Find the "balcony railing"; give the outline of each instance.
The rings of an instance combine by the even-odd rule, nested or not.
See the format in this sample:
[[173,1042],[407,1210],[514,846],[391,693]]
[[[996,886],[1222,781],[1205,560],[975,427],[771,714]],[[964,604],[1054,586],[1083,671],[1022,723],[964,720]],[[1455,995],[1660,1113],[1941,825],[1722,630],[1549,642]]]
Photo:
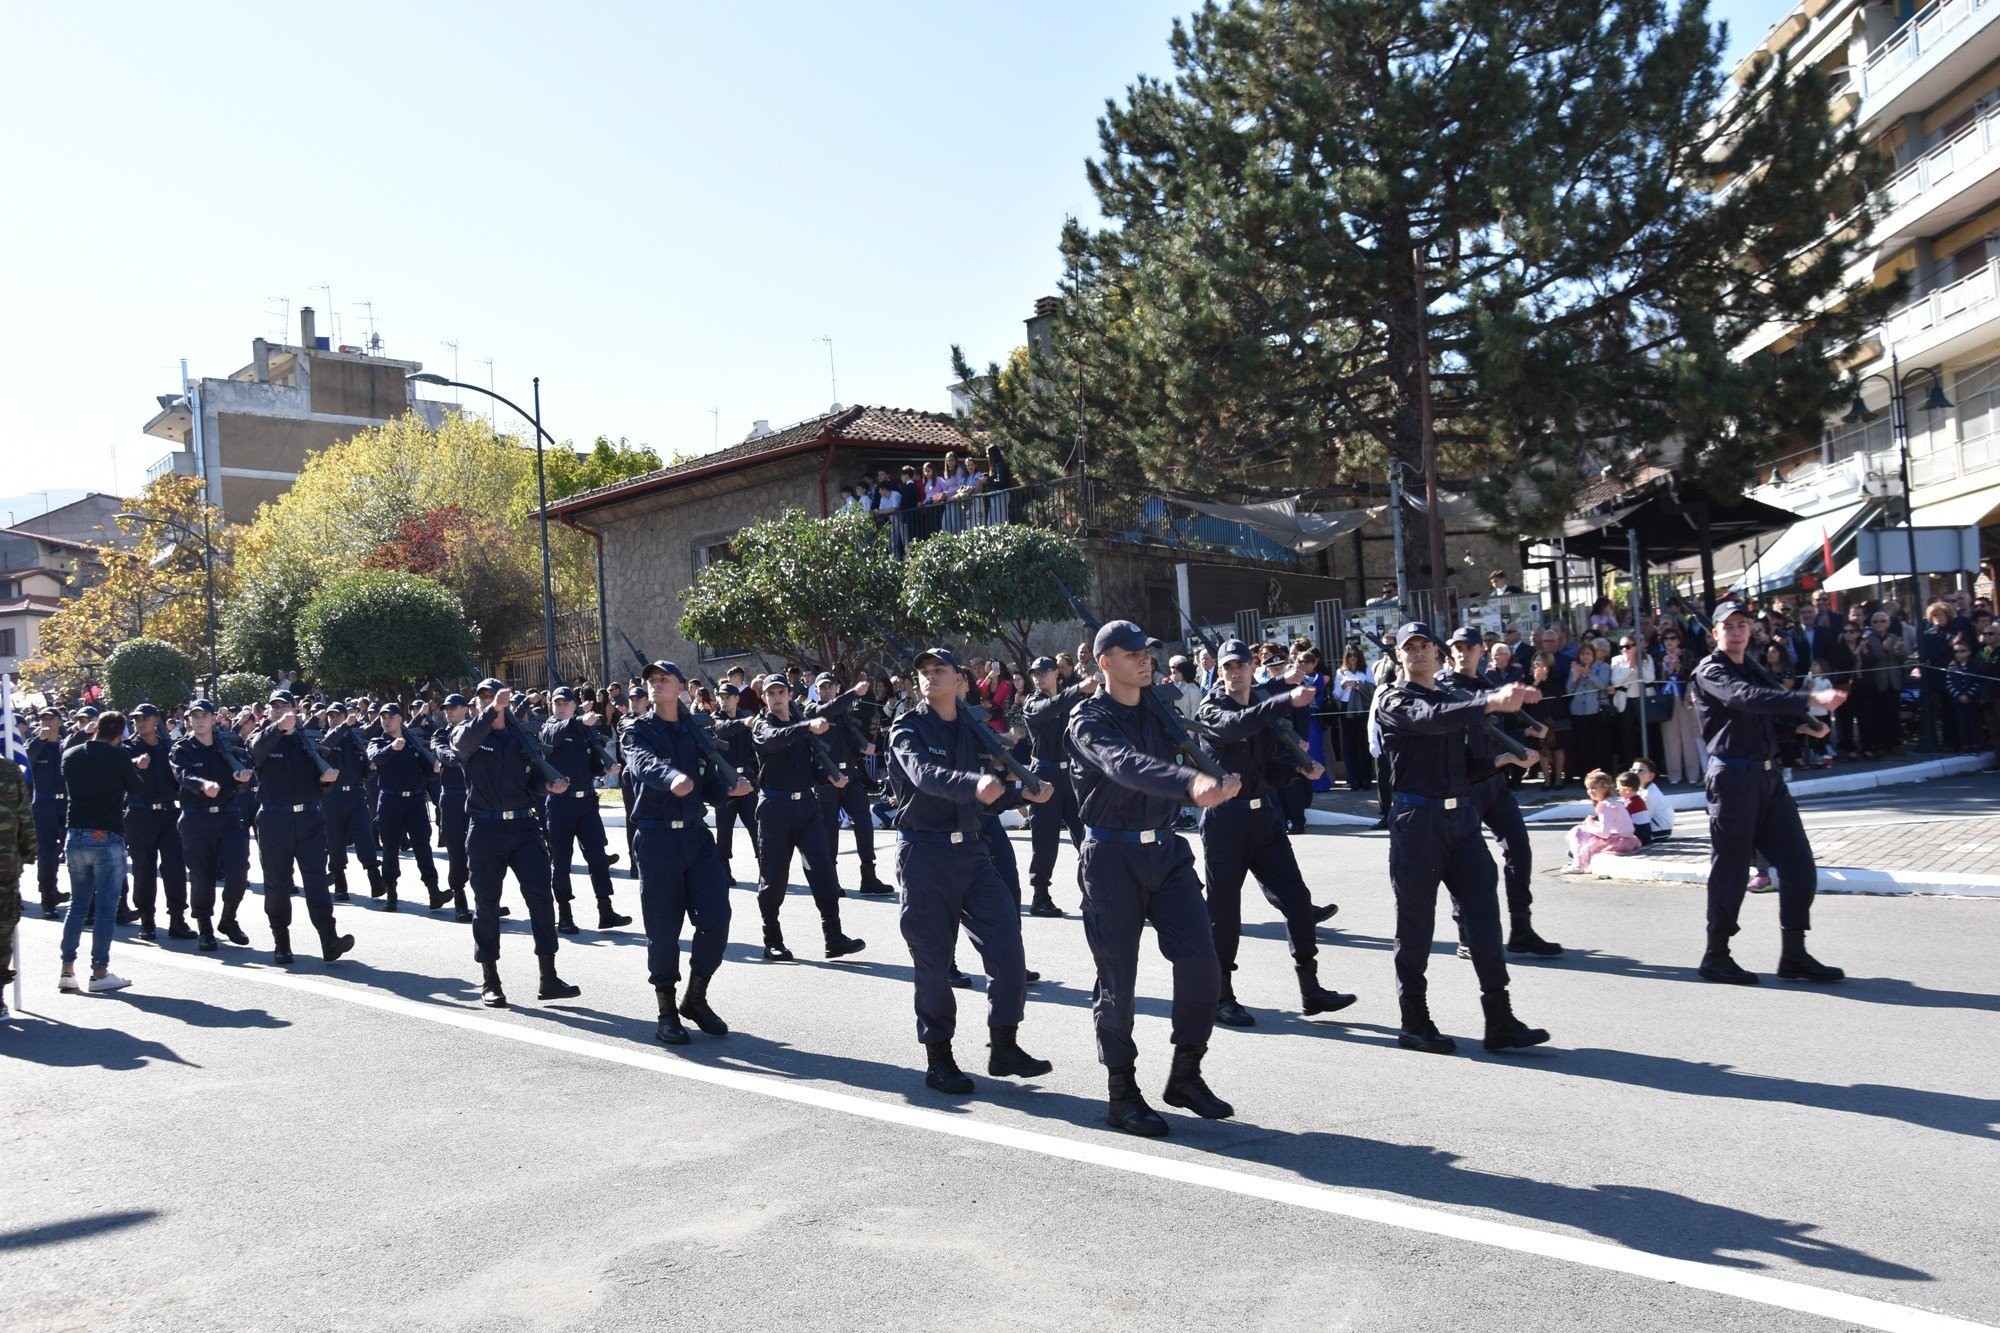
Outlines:
[[1884,339],[1892,345],[1941,328],[1952,322],[1970,323],[2000,313],[2000,308],[1987,309],[2000,294],[2000,260],[1994,260],[1965,278],[1926,294],[1890,313],[1882,327]]
[[1863,89],[1869,96],[1878,93],[1889,81],[1944,44],[1960,35],[1965,26],[1977,16],[1992,9],[2000,0],[1932,0],[1868,55],[1863,72]]
[[2000,105],[1985,112],[1950,138],[1929,150],[1890,179],[1885,192],[1888,213],[1902,208],[1981,162],[1990,162],[2000,148]]
[[883,516],[898,551],[904,551],[935,534],[1012,523],[1041,527],[1080,539],[1091,538],[1132,547],[1231,556],[1293,566],[1304,566],[1305,558],[1248,525],[1202,514],[1166,499],[1097,478],[1066,477],[1000,491],[979,493],[912,510],[899,510]]

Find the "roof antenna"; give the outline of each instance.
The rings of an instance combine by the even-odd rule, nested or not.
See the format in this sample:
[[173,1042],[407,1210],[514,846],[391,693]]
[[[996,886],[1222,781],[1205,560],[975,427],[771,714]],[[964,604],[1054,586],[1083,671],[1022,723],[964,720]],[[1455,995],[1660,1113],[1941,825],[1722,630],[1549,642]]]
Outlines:
[[828,352],[830,387],[832,392],[833,402],[831,411],[837,412],[841,410],[837,386],[837,378],[835,370],[833,339],[828,335],[813,340],[825,344]]

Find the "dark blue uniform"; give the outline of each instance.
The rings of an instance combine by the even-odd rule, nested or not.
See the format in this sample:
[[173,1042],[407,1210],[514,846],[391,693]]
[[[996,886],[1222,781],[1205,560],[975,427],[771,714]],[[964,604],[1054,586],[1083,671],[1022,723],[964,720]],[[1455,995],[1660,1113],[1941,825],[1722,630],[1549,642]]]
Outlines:
[[609,917],[612,888],[607,839],[596,795],[595,780],[609,769],[598,757],[593,732],[574,715],[566,722],[548,720],[541,729],[540,742],[549,763],[570,781],[567,792],[547,795],[545,811],[553,870],[553,889],[558,902],[572,902],[571,873],[573,852],[581,851],[601,911]]
[[953,1040],[957,1008],[952,986],[953,950],[961,921],[982,959],[988,977],[988,1026],[1018,1026],[1025,1010],[1026,972],[1019,916],[1018,878],[1010,889],[995,863],[989,829],[998,811],[1021,803],[1019,789],[1011,786],[1000,802],[988,807],[977,800],[978,781],[990,771],[986,751],[963,712],[947,723],[925,703],[899,717],[888,734],[892,783],[899,794],[897,876],[903,890],[899,924],[913,959],[918,1040],[927,1044]]
[[53,916],[60,897],[58,874],[62,859],[67,812],[65,787],[61,771],[61,759],[65,747],[62,739],[45,740],[38,737],[28,743],[32,784],[32,811],[37,841],[37,881],[45,916]]
[[839,817],[844,811],[852,825],[861,872],[862,892],[891,892],[877,877],[873,825],[867,793],[867,777],[861,741],[857,740],[858,724],[852,720],[852,708],[858,697],[850,691],[842,691],[826,701],[806,704],[799,711],[804,718],[826,717],[832,724],[822,740],[837,771],[850,779],[844,787],[836,787],[827,782],[814,789],[821,811],[830,858],[837,868]]
[[438,881],[432,848],[426,786],[433,773],[432,764],[406,739],[401,749],[385,734],[370,742],[368,756],[378,782],[374,823],[385,853],[382,882],[390,909],[395,908],[400,870],[400,847],[409,846],[418,875],[436,905]]
[[328,883],[328,848],[318,768],[306,748],[308,742],[295,731],[288,733],[274,723],[267,723],[251,735],[249,750],[259,782],[257,832],[266,914],[273,930],[276,952],[288,953],[295,871],[306,902],[308,916],[327,951],[333,951],[338,938]]
[[1172,1040],[1176,1047],[1203,1048],[1212,1032],[1221,974],[1206,906],[1189,847],[1172,829],[1196,772],[1174,761],[1175,742],[1147,702],[1124,706],[1102,691],[1076,705],[1066,734],[1085,832],[1081,853],[1082,913],[1086,937],[1097,966],[1097,993],[1093,1009],[1099,1059],[1113,1071],[1134,1067],[1138,1055],[1132,1036],[1138,953],[1143,925],[1150,921],[1173,971]]
[[[248,887],[249,857],[248,833],[235,811],[235,800],[242,785],[235,777],[241,761],[218,740],[205,745],[189,734],[173,745],[169,761],[180,790],[179,830],[190,882],[192,912],[205,940],[211,938],[218,880],[223,885],[222,920],[233,924]],[[202,789],[205,781],[217,784],[217,794],[211,797]]]
[[[1512,952],[1554,956],[1561,953],[1560,946],[1541,939],[1532,929],[1532,851],[1521,810],[1510,784],[1502,746],[1482,726],[1468,734],[1468,772],[1472,782],[1472,797],[1481,822],[1502,848],[1502,879],[1510,927],[1505,947]],[[1509,682],[1448,672],[1439,674],[1436,681],[1447,690],[1468,695]],[[1526,741],[1517,714],[1494,718],[1497,724]],[[1461,946],[1470,953],[1461,929]]]
[[716,840],[725,871],[734,879],[730,866],[734,828],[740,820],[751,842],[753,860],[758,856],[758,838],[756,818],[757,763],[750,718],[744,716],[730,717],[718,712],[712,719],[712,735],[719,752],[740,774],[752,783],[752,791],[740,797],[720,797],[714,805]]
[[337,782],[323,786],[322,809],[327,828],[329,871],[335,893],[344,896],[348,893],[345,875],[348,849],[352,845],[375,897],[386,890],[381,865],[383,858],[393,865],[399,853],[395,842],[378,836],[370,793],[367,748],[360,726],[350,721],[328,731],[321,741],[321,753],[340,774]]
[[134,905],[139,913],[143,933],[154,930],[160,884],[164,882],[169,913],[174,926],[184,928],[187,908],[187,876],[178,823],[178,787],[170,763],[171,744],[162,728],[151,744],[141,741],[134,730],[120,744],[134,762],[146,755],[147,767],[138,771],[143,789],[129,800],[126,817],[126,837],[132,872]]
[[1030,738],[1033,770],[1038,778],[1053,789],[1049,801],[1030,805],[1027,811],[1031,840],[1028,884],[1037,905],[1053,906],[1050,890],[1061,838],[1066,832],[1074,846],[1082,845],[1083,825],[1075,789],[1064,761],[1064,735],[1072,711],[1089,694],[1074,684],[1050,696],[1037,690],[1023,705],[1023,719]]
[[841,891],[814,786],[818,780],[832,777],[817,755],[808,719],[780,723],[766,713],[752,724],[753,743],[758,756],[759,800],[757,810],[759,876],[758,898],[766,949],[785,949],[779,915],[785,897],[794,852],[803,863],[807,882],[821,917],[823,932],[829,944],[844,938],[840,918]]
[[499,899],[507,872],[512,869],[527,907],[537,956],[551,960],[558,949],[550,863],[539,816],[539,799],[546,790],[538,768],[517,738],[515,727],[494,728],[499,712],[489,705],[456,730],[452,746],[466,776],[469,829],[467,844],[468,871],[475,902],[475,962],[497,963],[500,950]]
[[465,772],[452,745],[453,729],[447,724],[433,733],[430,743],[442,766],[439,782],[438,811],[439,837],[447,853],[447,885],[462,916],[466,911],[465,891],[469,881],[467,854],[467,837],[469,825],[466,803],[467,788]]
[[[671,723],[650,714],[623,729],[624,757],[635,791],[632,822],[635,865],[639,875],[643,925],[648,937],[649,977],[656,991],[672,991],[679,983],[680,934],[689,918],[695,926],[688,965],[696,978],[709,978],[723,961],[731,917],[728,877],[714,837],[704,822],[705,801],[719,801],[727,795],[718,770],[708,762],[693,729],[700,724],[683,715]],[[671,788],[684,776],[693,784],[687,796],[675,795]]]

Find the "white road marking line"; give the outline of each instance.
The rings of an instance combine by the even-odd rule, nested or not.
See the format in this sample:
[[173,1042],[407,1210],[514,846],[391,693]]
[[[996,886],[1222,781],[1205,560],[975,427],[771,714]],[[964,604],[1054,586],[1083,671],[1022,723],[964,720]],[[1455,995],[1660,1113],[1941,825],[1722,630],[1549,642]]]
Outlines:
[[776,1077],[696,1064],[646,1050],[501,1022],[464,1010],[273,970],[219,967],[217,963],[164,950],[150,950],[136,956],[149,963],[287,989],[467,1031],[847,1115],[1349,1218],[1703,1290],[1890,1333],[2000,1333],[1991,1325],[1712,1264],[1657,1255],[1599,1241],[1567,1236],[1337,1189],[1143,1153],[1105,1143],[1078,1140],[795,1084]]

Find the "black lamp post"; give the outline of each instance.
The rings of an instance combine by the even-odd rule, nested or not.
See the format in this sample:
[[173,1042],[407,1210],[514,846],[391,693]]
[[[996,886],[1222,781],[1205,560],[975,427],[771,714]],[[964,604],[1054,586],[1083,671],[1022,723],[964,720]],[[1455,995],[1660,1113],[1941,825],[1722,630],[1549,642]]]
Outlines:
[[[114,519],[163,527],[199,544],[203,559],[207,651],[209,666],[209,685],[212,690],[219,678],[217,646],[217,624],[214,591],[214,565],[216,553],[206,532],[199,533],[177,520],[157,517],[135,512],[120,512],[113,515]],[[207,527],[206,508],[204,504],[204,528]]]
[[1929,377],[1930,388],[1922,408],[1927,411],[1948,410],[1953,406],[1945,394],[1939,372],[1931,367],[1919,367],[1904,375],[1900,370],[1899,361],[1892,350],[1892,370],[1888,373],[1875,372],[1859,379],[1851,409],[1844,420],[1855,425],[1871,421],[1876,415],[1866,407],[1860,388],[1870,380],[1881,380],[1889,387],[1893,430],[1899,450],[1900,472],[1905,503],[1905,527],[1912,585],[1912,613],[1916,610],[1918,572],[1914,533],[1914,504],[1909,461],[1909,421],[1907,397],[1907,381],[1920,375]]
[[411,381],[472,391],[483,394],[508,407],[518,415],[530,421],[534,428],[539,528],[542,568],[542,593],[545,639],[545,665],[547,684],[554,686],[557,675],[551,552],[549,538],[543,444],[553,445],[557,443],[541,425],[539,407],[539,376],[533,379],[534,412],[530,413],[489,388],[427,372],[420,372],[407,376]]

